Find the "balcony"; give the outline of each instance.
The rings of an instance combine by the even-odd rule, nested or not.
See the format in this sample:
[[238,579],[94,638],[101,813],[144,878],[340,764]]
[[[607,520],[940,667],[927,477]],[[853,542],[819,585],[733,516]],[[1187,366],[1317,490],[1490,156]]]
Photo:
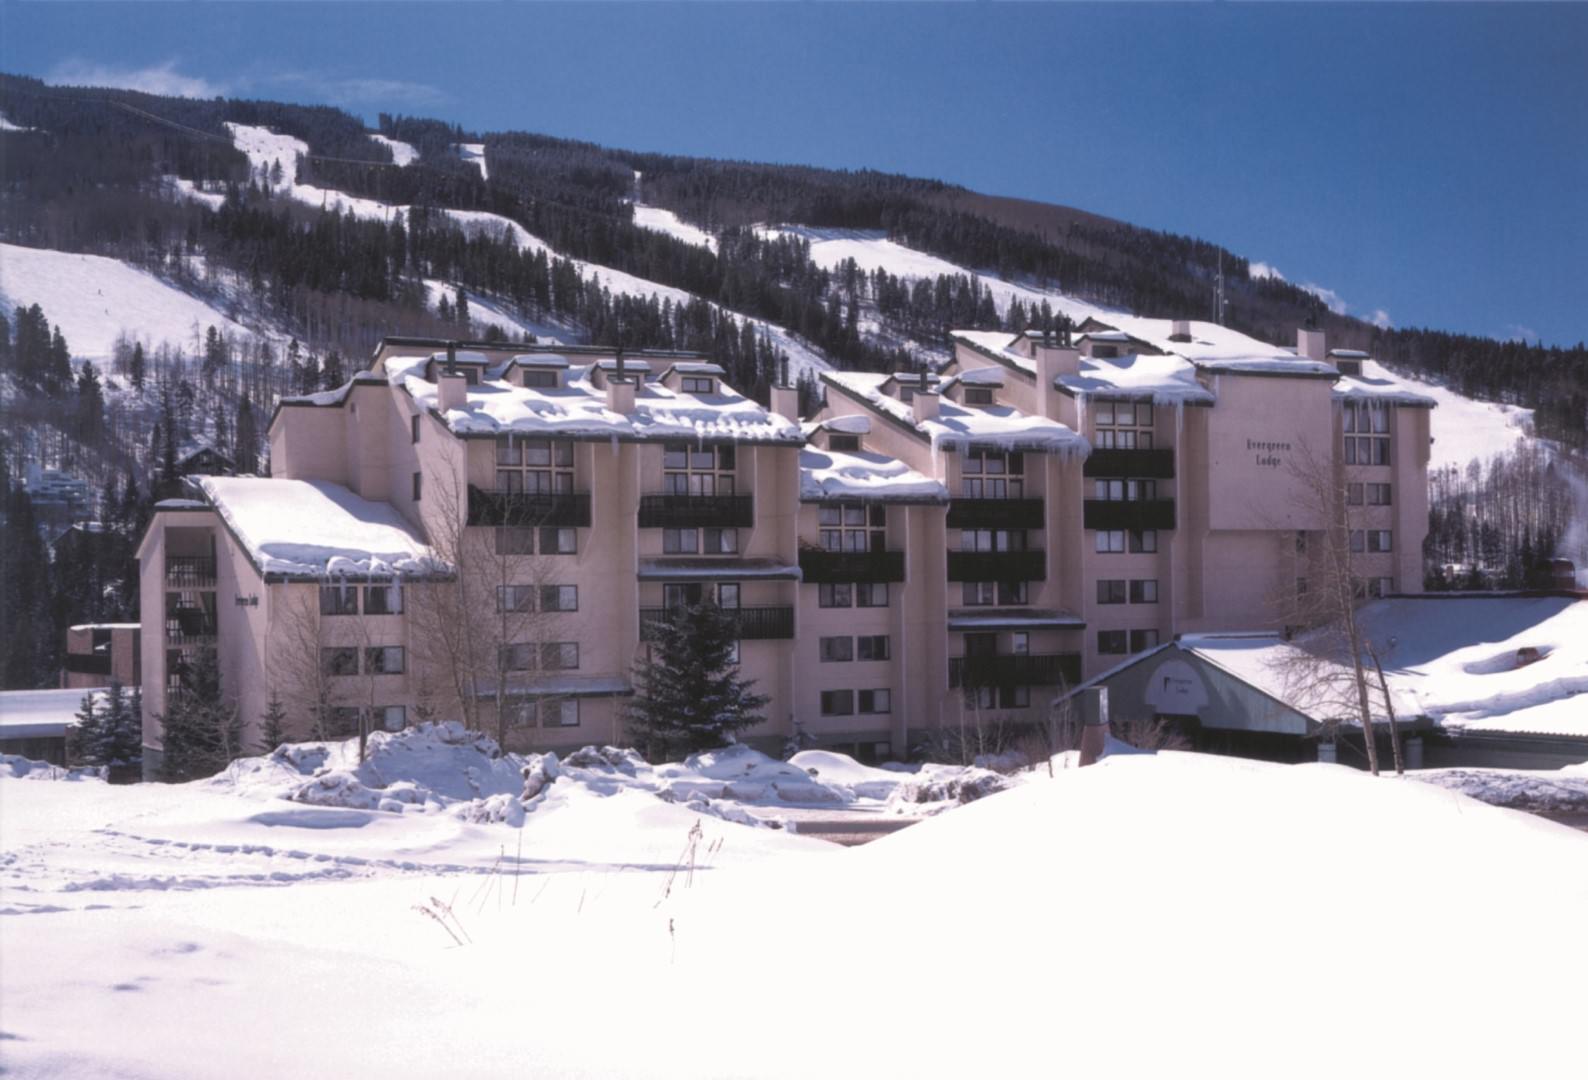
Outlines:
[[216,588],[216,566],[214,558],[206,557],[169,555],[166,559],[166,585],[179,589]]
[[1081,656],[1074,653],[1056,654],[1008,654],[971,656],[950,658],[950,688],[989,686],[1075,686],[1081,681]]
[[212,644],[215,640],[215,629],[213,624],[205,623],[197,625],[168,625],[166,629],[166,644],[174,646]]
[[802,548],[799,553],[799,563],[804,583],[819,583],[903,582],[905,578],[905,560],[903,551],[829,551],[818,548]]
[[1041,551],[995,551],[983,552],[949,551],[948,556],[948,580],[964,582],[1005,582],[1045,580],[1045,553]]
[[1045,527],[1044,500],[1025,498],[1020,499],[957,497],[950,500],[947,518],[947,527],[963,529],[1040,529]]
[[1088,499],[1084,501],[1083,528],[1090,530],[1167,530],[1176,528],[1175,499],[1127,500],[1110,500]]
[[473,526],[554,527],[591,527],[591,497],[589,493],[537,493],[485,490],[470,485],[469,489],[468,510],[468,524]]
[[641,496],[637,525],[642,528],[697,528],[701,527],[746,528],[754,526],[754,501],[752,495],[713,495],[650,494]]
[[108,675],[112,674],[112,657],[108,654],[86,654],[70,653],[65,656],[63,665],[66,672],[75,674]]
[[1094,448],[1083,464],[1083,476],[1088,477],[1110,477],[1156,479],[1172,479],[1175,475],[1174,451],[1170,449],[1116,449]]
[[[790,606],[758,606],[724,610],[726,614],[733,616],[737,625],[737,636],[739,640],[793,639],[794,635],[794,608]],[[668,621],[674,609],[662,607],[640,608],[641,640],[648,641],[657,640],[660,635],[656,624]]]

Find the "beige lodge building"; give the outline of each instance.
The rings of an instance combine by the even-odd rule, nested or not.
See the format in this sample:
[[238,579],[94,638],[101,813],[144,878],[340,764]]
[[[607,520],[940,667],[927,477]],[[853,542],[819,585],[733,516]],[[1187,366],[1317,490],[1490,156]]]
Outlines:
[[510,746],[542,749],[624,741],[622,715],[651,627],[671,606],[709,596],[738,615],[741,669],[771,701],[749,740],[775,750],[793,736],[870,759],[905,755],[924,735],[968,717],[1038,720],[1058,692],[1182,633],[1278,627],[1283,597],[1306,587],[1310,536],[1324,529],[1325,510],[1308,494],[1307,469],[1327,468],[1350,485],[1352,566],[1366,595],[1421,590],[1431,405],[1356,352],[1327,351],[1322,333],[1302,330],[1292,352],[1212,324],[1119,316],[1083,321],[1066,346],[1036,334],[955,332],[953,359],[936,375],[821,372],[826,406],[802,421],[793,388],[774,388],[770,411],[737,393],[701,356],[562,346],[463,343],[387,338],[366,371],[338,390],[283,401],[269,425],[271,478],[197,477],[193,499],[162,502],[141,544],[144,739],[156,762],[166,693],[193,648],[215,645],[224,687],[253,731],[273,695],[286,708],[288,732],[306,737],[317,714],[342,730],[466,716],[495,731],[498,703],[509,710]]

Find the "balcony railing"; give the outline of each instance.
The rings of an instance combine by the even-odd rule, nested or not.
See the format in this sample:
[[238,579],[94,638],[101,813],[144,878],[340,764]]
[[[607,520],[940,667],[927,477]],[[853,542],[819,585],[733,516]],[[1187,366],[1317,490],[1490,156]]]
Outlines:
[[1081,680],[1081,658],[1078,653],[1057,654],[1010,654],[971,656],[950,658],[950,688],[988,686],[1036,686],[1077,685]]
[[1003,582],[1046,580],[1045,552],[1040,551],[999,551],[981,552],[949,551],[948,556],[948,581],[975,582],[991,581]]
[[588,528],[591,523],[591,497],[589,493],[536,493],[484,490],[471,485],[469,489],[468,525],[529,527],[538,526],[575,527]]
[[[790,639],[794,637],[794,608],[790,606],[758,606],[725,609],[724,613],[732,616],[736,624],[738,640]],[[641,640],[657,640],[660,636],[660,624],[669,621],[675,609],[657,607],[640,609]]]
[[754,501],[752,495],[713,495],[650,494],[641,496],[637,525],[642,528],[687,528],[704,527],[746,528],[754,526]]
[[108,675],[112,673],[112,657],[107,654],[84,654],[68,653],[64,659],[64,668],[68,673],[81,674]]
[[216,568],[215,559],[208,557],[184,556],[169,555],[166,559],[166,581],[168,586],[179,588],[214,588],[216,584]]
[[198,627],[178,626],[168,626],[166,630],[166,641],[168,645],[190,645],[211,643],[215,641],[215,629],[213,624],[204,624]]
[[1022,529],[1039,529],[1044,527],[1044,503],[1042,499],[1022,498],[1018,499],[957,497],[950,501],[946,524],[951,528]]
[[1086,499],[1084,503],[1083,528],[1091,530],[1123,530],[1174,529],[1176,525],[1175,499],[1117,500]]
[[901,582],[905,580],[905,560],[903,551],[829,551],[817,548],[802,548],[799,552],[799,563],[803,579],[807,583]]
[[1124,449],[1094,448],[1083,464],[1083,476],[1088,477],[1112,477],[1129,478],[1172,479],[1175,474],[1174,450],[1168,448],[1156,449]]

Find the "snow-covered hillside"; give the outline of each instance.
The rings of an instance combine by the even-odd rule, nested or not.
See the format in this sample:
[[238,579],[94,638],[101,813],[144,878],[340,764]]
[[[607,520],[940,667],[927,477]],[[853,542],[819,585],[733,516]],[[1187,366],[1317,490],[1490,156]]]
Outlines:
[[370,139],[385,146],[391,151],[394,164],[400,167],[406,167],[418,159],[420,155],[417,148],[408,143],[371,132]]
[[483,179],[488,179],[488,170],[484,144],[454,144],[454,149],[465,162],[471,163],[477,166]]
[[668,234],[684,242],[716,251],[718,242],[713,235],[681,219],[672,211],[663,208],[634,204],[633,209],[634,223],[641,227]]
[[[1393,378],[1419,393],[1432,397],[1437,403],[1431,418],[1431,428],[1434,441],[1430,455],[1430,470],[1452,466],[1463,468],[1474,459],[1484,461],[1514,449],[1518,440],[1532,438],[1532,409],[1482,401],[1463,396],[1441,385],[1403,374],[1393,374]],[[1371,376],[1390,374],[1379,363],[1370,360],[1364,366],[1364,374]]]
[[151,345],[164,341],[194,345],[212,324],[225,333],[246,337],[255,332],[206,303],[143,270],[112,258],[0,244],[0,301],[6,306],[40,304],[50,322],[59,325],[75,358],[105,361],[113,355],[116,338],[123,334]]
[[[1093,769],[1060,769],[855,850],[724,821],[622,786],[553,783],[519,827],[440,812],[398,813],[289,803],[260,787],[0,781],[1,1010],[11,1075],[210,1077],[216,1074],[411,1077],[451,1075],[596,1077],[1171,1076],[1201,1062],[1236,1077],[1375,1075],[1560,1075],[1580,1056],[1578,975],[1588,964],[1588,938],[1577,930],[1588,901],[1588,836],[1423,784],[1365,776],[1338,766],[1282,766],[1190,754],[1109,758]],[[1392,942],[1392,963],[1372,943]]]
[[[515,314],[499,303],[464,290],[467,295],[473,332],[482,337],[486,328],[500,329],[515,340],[523,333],[533,334],[539,342],[562,344],[572,342],[573,336],[568,328],[540,323]],[[460,289],[456,284],[433,279],[424,279],[428,306],[434,309],[444,297],[450,303]]]

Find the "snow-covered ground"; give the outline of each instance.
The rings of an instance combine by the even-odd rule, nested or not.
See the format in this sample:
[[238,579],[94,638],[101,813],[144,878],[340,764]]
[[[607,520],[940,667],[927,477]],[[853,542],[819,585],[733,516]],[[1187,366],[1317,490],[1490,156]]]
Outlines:
[[634,223],[641,227],[668,234],[687,243],[707,248],[713,251],[717,251],[717,240],[713,235],[698,227],[682,220],[672,211],[662,208],[634,204],[633,209]]
[[376,133],[370,133],[370,139],[385,146],[391,151],[394,164],[400,167],[406,167],[419,159],[420,155],[418,150],[411,144]]
[[1486,462],[1493,457],[1511,452],[1518,440],[1532,438],[1532,409],[1467,398],[1444,386],[1404,374],[1392,374],[1375,360],[1364,363],[1364,375],[1387,376],[1437,401],[1431,417],[1431,430],[1434,440],[1430,453],[1430,471],[1450,466],[1463,468],[1474,459]]
[[0,244],[0,301],[8,311],[14,306],[39,304],[52,324],[59,324],[75,358],[102,361],[113,356],[115,342],[122,333],[149,344],[164,341],[194,345],[211,324],[224,333],[252,337],[253,331],[200,299],[186,293],[146,271],[112,258]]
[[0,114],[0,131],[19,132],[23,132],[33,130],[32,128],[18,125],[11,121],[2,114]]
[[[469,306],[474,335],[483,337],[485,328],[498,328],[516,341],[523,332],[533,334],[540,343],[569,344],[573,336],[569,328],[534,321],[513,312],[501,303],[465,289]],[[428,306],[434,311],[444,296],[452,304],[459,288],[458,284],[434,279],[424,279]]]
[[[449,788],[452,804],[398,814],[287,802],[279,792],[307,779],[294,765],[240,766],[227,779],[177,786],[0,781],[0,1002],[5,1066],[13,1076],[379,1075],[748,1076],[1182,1075],[1195,1062],[1234,1076],[1389,1074],[1480,1076],[1564,1072],[1580,1055],[1580,973],[1588,962],[1588,836],[1426,785],[1375,780],[1339,766],[1286,766],[1175,754],[1108,758],[1095,769],[1060,769],[855,850],[705,815],[626,785],[558,777],[516,825],[469,818],[476,789],[510,797],[517,778],[457,745],[450,761],[418,746],[405,769],[393,751],[372,755],[390,783]],[[836,757],[817,772],[854,785],[870,778]],[[1393,963],[1372,945],[1394,941]]]
[[476,143],[472,144],[454,144],[454,149],[465,162],[475,164],[479,169],[482,179],[488,179],[488,169],[484,144]]
[[1588,813],[1588,762],[1555,770],[1518,770],[1475,768],[1451,768],[1420,770],[1407,775],[1417,780],[1461,793],[1489,804],[1536,812],[1561,813]]

